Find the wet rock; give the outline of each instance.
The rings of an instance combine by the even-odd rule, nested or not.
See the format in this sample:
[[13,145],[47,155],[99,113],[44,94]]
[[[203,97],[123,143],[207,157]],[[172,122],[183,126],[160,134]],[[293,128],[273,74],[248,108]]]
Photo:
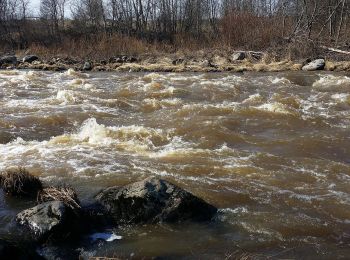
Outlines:
[[42,184],[39,178],[32,175],[24,168],[19,167],[19,168],[10,169],[3,171],[0,175],[0,186],[4,191],[8,195],[20,197],[36,197],[39,191],[42,190]]
[[245,53],[243,52],[237,52],[233,54],[232,53],[231,60],[234,61],[240,61],[245,59],[246,57]]
[[28,229],[32,236],[36,241],[61,241],[70,238],[79,233],[80,227],[80,223],[79,212],[69,207],[64,203],[60,201],[53,201],[40,204],[32,208],[23,211],[19,213],[16,217],[16,221],[22,226]]
[[97,201],[104,206],[115,222],[128,224],[135,223],[177,222],[180,221],[210,221],[217,211],[215,207],[207,203],[203,200],[180,188],[164,180],[153,178],[148,178],[144,180],[122,187],[112,187],[104,190],[96,196]]
[[30,63],[34,62],[35,61],[40,59],[35,55],[28,55],[23,58],[23,62]]
[[317,59],[315,60],[310,62],[304,66],[303,65],[302,70],[307,71],[323,70],[325,67],[325,60],[323,59]]
[[83,70],[88,71],[92,70],[92,64],[89,62],[85,62],[83,66]]
[[81,217],[84,224],[82,225],[84,226],[86,230],[98,230],[107,226],[110,226],[113,222],[112,218],[111,217],[108,213],[105,207],[99,203],[92,203],[94,204],[84,205],[81,210]]
[[22,245],[22,247],[13,243],[8,242],[1,239],[0,242],[0,259],[15,259],[13,260],[21,259],[25,260],[26,259],[34,259],[32,260],[40,259],[44,259],[36,253],[33,247],[26,246]]
[[91,259],[89,258],[79,258],[80,250],[71,245],[61,245],[57,246],[53,245],[48,246],[46,245],[37,249],[38,253],[43,258],[41,259],[51,260],[55,260],[74,259]]
[[13,55],[7,55],[9,56],[4,56],[0,58],[0,65],[7,64],[16,64],[17,62],[17,57]]

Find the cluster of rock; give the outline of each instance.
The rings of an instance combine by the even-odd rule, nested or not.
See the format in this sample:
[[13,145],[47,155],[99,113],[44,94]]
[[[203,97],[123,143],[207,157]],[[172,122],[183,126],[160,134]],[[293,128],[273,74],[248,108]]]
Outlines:
[[[151,223],[168,223],[188,221],[211,221],[217,212],[216,208],[190,193],[173,184],[159,178],[150,178],[121,187],[111,187],[101,191],[95,197],[95,201],[89,205],[81,205],[75,193],[66,188],[40,187],[31,183],[37,183],[38,179],[22,169],[20,171],[2,174],[0,183],[7,195],[21,196],[34,195],[28,193],[25,185],[37,188],[38,198],[41,198],[36,206],[18,213],[15,220],[20,229],[29,234],[33,242],[38,245],[47,244],[52,244],[70,241],[77,241],[84,234],[112,226]],[[23,171],[30,180],[20,187],[16,186],[11,189],[4,184],[14,183],[14,179],[18,180],[17,172],[21,172],[21,181],[17,182],[23,183]],[[3,252],[0,245],[0,257]]]
[[303,70],[308,71],[321,70],[325,69],[325,59],[308,60],[303,63],[294,63],[290,61],[268,62],[267,54],[262,52],[246,51],[236,51],[227,56],[223,55],[216,55],[185,57],[137,57],[125,55],[121,55],[112,57],[107,60],[94,61],[88,60],[87,61],[70,58],[53,58],[49,60],[44,60],[35,55],[25,55],[22,59],[18,59],[15,55],[7,55],[0,58],[0,69],[18,68],[19,69],[33,69],[57,71],[62,71],[71,68],[75,70],[88,71],[139,71],[182,72],[190,71],[207,72],[232,71],[234,72],[247,71],[272,71],[295,70]]

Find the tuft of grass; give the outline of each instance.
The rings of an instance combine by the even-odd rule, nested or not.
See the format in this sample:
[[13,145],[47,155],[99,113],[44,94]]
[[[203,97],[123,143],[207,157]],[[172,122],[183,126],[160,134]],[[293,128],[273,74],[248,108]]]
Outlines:
[[73,209],[79,209],[80,207],[80,202],[76,193],[74,189],[70,187],[66,186],[61,186],[63,187],[49,187],[42,190],[38,193],[37,200],[38,203],[42,203],[52,201],[61,201]]
[[7,195],[22,197],[35,197],[42,188],[42,183],[39,178],[32,175],[23,167],[19,167],[15,169],[9,169],[1,172],[0,177],[0,185],[1,187]]

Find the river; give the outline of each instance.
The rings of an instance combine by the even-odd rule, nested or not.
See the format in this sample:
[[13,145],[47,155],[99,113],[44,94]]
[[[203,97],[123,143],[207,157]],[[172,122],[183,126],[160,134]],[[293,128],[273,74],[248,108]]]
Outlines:
[[[74,187],[83,203],[88,203],[96,192],[105,187],[130,183],[151,176],[161,177],[175,183],[220,208],[217,220],[210,224],[150,225],[118,229],[114,231],[123,238],[94,249],[99,256],[172,257],[215,259],[250,256],[280,258],[346,259],[350,254],[350,78],[344,74],[316,72],[254,73],[235,74],[231,73],[178,73],[82,73],[71,70],[60,73],[12,70],[0,72],[0,170],[13,166],[23,166],[50,185],[68,184]],[[8,224],[18,211],[28,206],[28,202],[19,202],[0,193],[0,238],[15,239],[16,234],[10,234]]]

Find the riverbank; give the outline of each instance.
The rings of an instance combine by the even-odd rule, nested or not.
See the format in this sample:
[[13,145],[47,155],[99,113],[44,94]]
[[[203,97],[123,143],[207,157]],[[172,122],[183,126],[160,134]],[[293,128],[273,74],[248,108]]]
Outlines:
[[[311,71],[315,70],[336,71],[350,71],[350,61],[335,59],[330,59],[322,57],[318,57],[301,60],[279,59],[276,55],[260,52],[254,52],[250,51],[244,52],[234,52],[227,54],[204,53],[200,51],[189,56],[174,55],[143,55],[139,56],[121,55],[112,57],[107,60],[84,60],[79,58],[59,57],[42,58],[36,55],[8,55],[0,57],[0,69],[30,69],[48,71],[64,71],[69,69],[73,69],[77,71],[107,71],[130,72],[231,72],[242,72],[246,71],[265,72],[277,72],[306,70]],[[315,65],[315,61],[320,63]]]

